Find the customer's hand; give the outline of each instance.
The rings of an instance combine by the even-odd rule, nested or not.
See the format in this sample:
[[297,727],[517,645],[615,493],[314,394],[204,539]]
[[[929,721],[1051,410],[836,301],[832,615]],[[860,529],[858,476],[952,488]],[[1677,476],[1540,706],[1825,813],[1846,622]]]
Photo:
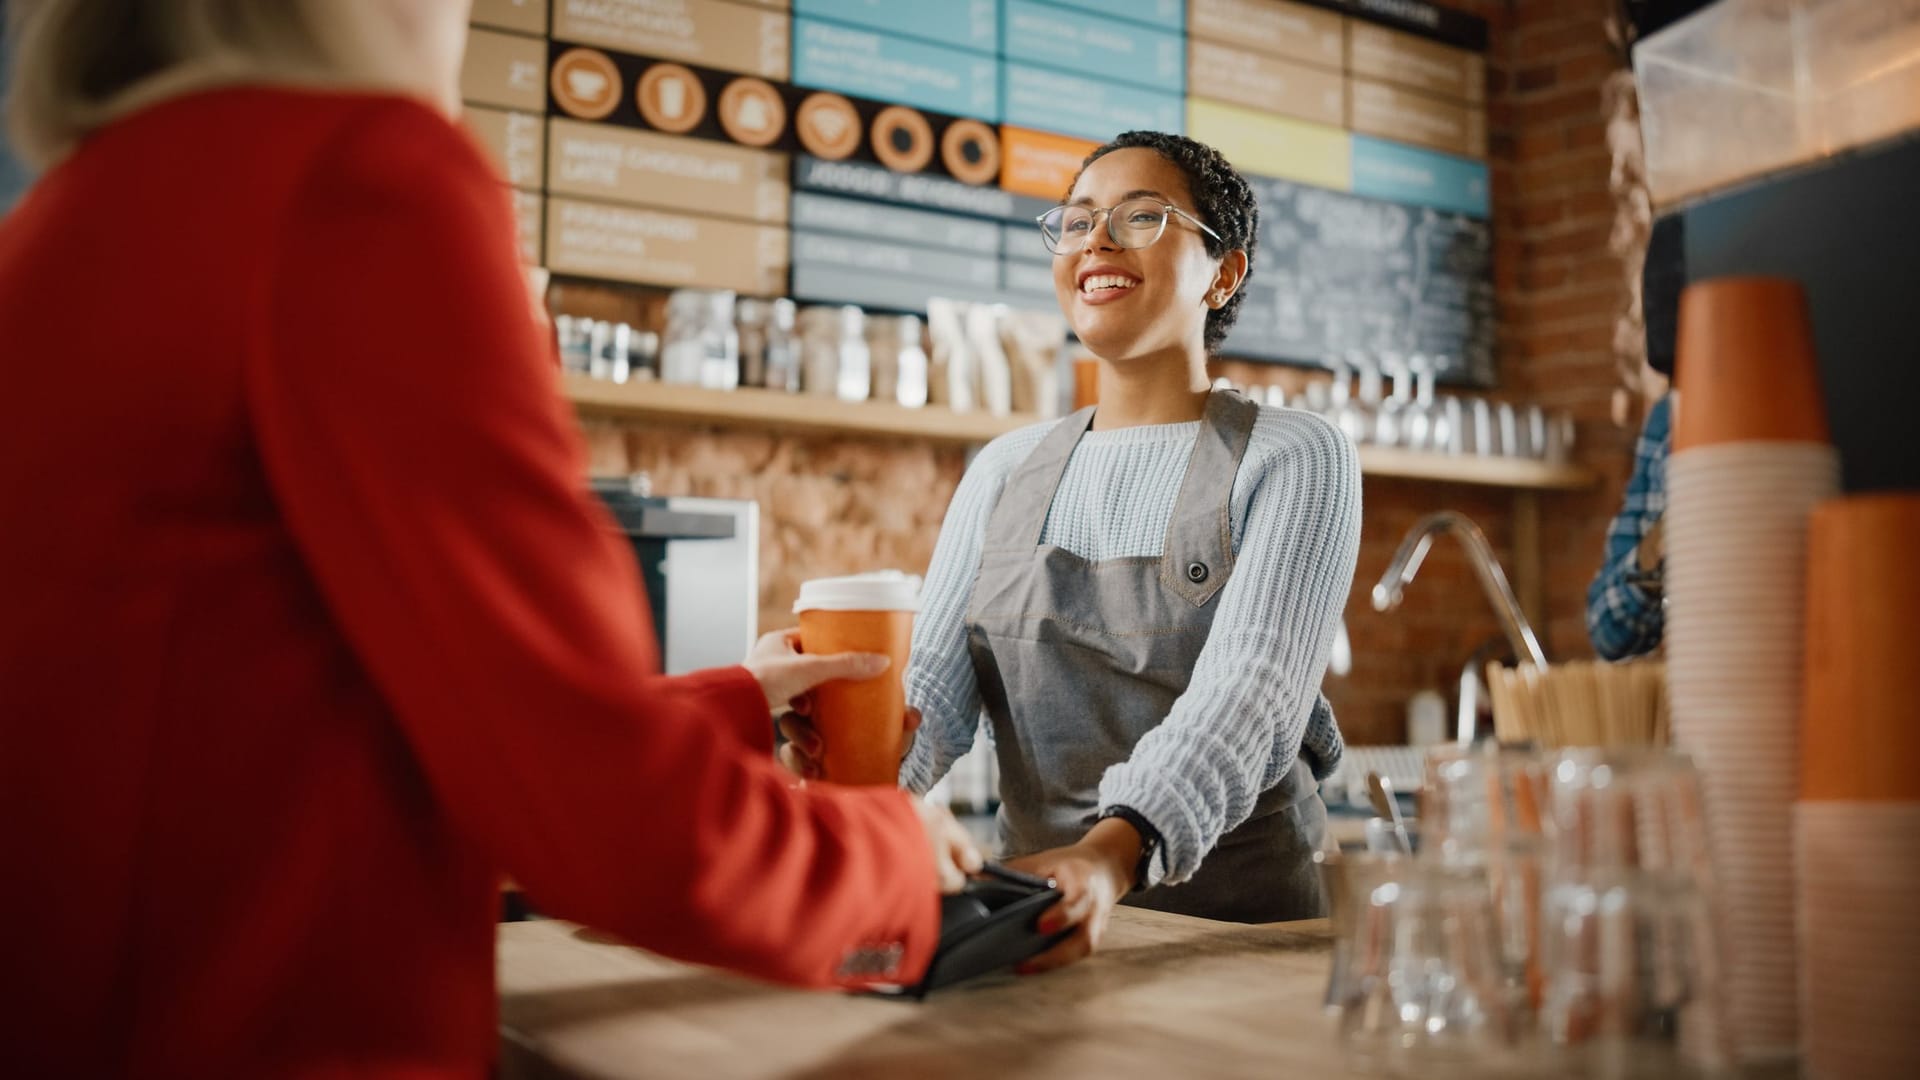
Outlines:
[[[816,780],[821,778],[825,747],[824,739],[811,721],[812,698],[802,696],[791,703],[792,711],[779,718],[778,727],[785,741],[778,750],[778,759],[788,770],[805,779]],[[909,707],[903,717],[901,750],[902,760],[911,747],[915,733],[923,721],[920,710]]]
[[892,660],[885,655],[872,653],[804,654],[798,650],[798,630],[789,629],[766,634],[760,638],[743,664],[760,684],[767,699],[770,712],[778,714],[793,708],[806,692],[823,683],[838,679],[861,680],[875,678],[886,671]]
[[1078,843],[1008,861],[1008,866],[1034,875],[1053,879],[1061,892],[1061,900],[1041,914],[1037,928],[1044,935],[1072,927],[1076,931],[1054,946],[1024,963],[1017,969],[1020,974],[1032,974],[1068,965],[1089,956],[1099,946],[1114,906],[1131,890],[1139,849],[1138,833],[1118,819],[1103,820]]
[[933,853],[939,888],[944,895],[959,892],[969,876],[982,870],[983,857],[971,836],[954,818],[946,808],[930,804],[920,799],[914,799],[928,843]]

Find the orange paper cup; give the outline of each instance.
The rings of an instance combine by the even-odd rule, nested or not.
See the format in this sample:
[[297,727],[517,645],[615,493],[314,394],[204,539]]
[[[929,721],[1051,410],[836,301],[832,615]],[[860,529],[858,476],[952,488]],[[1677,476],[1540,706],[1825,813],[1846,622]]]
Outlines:
[[1785,278],[1733,277],[1702,281],[1685,289],[1681,298],[1676,359],[1676,400],[1673,436],[1674,451],[1723,443],[1753,441],[1829,442],[1829,430],[1805,296],[1798,283]]
[[919,579],[895,572],[804,582],[796,608],[802,652],[819,655],[847,652],[867,652],[887,655],[892,663],[881,676],[861,681],[835,680],[813,690],[812,723],[823,739],[822,778],[840,784],[897,786],[906,705],[902,678],[909,654],[914,614],[917,608]]
[[1804,693],[1801,726],[1801,798],[1811,800],[1920,801],[1920,668],[1914,652],[1920,639],[1920,564],[1914,560],[1920,545],[1920,495],[1891,493],[1840,498],[1821,503],[1810,518]]

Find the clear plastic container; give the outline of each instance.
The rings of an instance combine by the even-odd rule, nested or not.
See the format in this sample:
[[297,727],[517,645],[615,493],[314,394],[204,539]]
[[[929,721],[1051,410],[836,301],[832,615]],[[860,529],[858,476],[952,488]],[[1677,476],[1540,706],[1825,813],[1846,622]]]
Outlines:
[[1723,0],[1637,44],[1635,58],[1649,185],[1656,202],[1666,206],[1920,127],[1920,0]]

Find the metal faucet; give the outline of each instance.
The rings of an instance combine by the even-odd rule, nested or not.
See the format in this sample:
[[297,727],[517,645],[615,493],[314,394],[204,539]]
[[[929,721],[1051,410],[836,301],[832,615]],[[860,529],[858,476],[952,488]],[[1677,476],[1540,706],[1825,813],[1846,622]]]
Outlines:
[[1420,520],[1404,539],[1383,576],[1371,591],[1374,609],[1384,612],[1396,608],[1402,600],[1404,586],[1412,581],[1430,549],[1434,534],[1452,530],[1460,539],[1516,656],[1525,657],[1542,670],[1549,665],[1534,633],[1511,588],[1507,578],[1482,531],[1468,517],[1456,511],[1438,511]]

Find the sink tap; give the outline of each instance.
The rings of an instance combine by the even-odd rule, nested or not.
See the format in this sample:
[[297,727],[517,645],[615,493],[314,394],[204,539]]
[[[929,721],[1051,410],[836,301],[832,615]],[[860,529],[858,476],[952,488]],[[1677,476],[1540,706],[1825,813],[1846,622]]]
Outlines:
[[1534,633],[1511,588],[1507,578],[1482,531],[1466,516],[1455,511],[1438,511],[1420,520],[1404,539],[1383,576],[1372,590],[1372,604],[1377,611],[1389,611],[1401,604],[1404,586],[1412,581],[1430,548],[1435,534],[1450,530],[1458,536],[1517,656],[1530,660],[1538,668],[1544,669],[1549,665]]

